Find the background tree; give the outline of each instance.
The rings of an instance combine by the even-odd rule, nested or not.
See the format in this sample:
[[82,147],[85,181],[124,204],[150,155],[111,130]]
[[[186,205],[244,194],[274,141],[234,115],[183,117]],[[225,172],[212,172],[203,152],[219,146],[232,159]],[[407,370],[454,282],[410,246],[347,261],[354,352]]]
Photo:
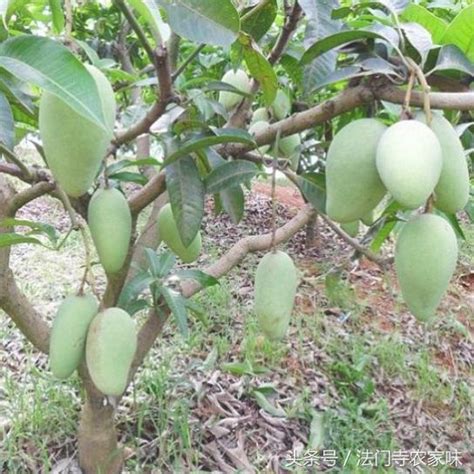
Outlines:
[[[172,313],[180,330],[186,335],[190,298],[236,266],[250,252],[267,249],[290,238],[318,215],[358,252],[381,265],[389,263],[377,252],[398,222],[410,213],[392,200],[375,220],[362,243],[351,237],[325,215],[325,155],[330,141],[341,128],[358,118],[376,116],[388,123],[411,116],[413,107],[443,109],[451,122],[459,125],[465,148],[473,149],[474,137],[469,129],[474,100],[471,84],[474,73],[472,6],[455,1],[447,7],[388,0],[373,3],[260,0],[243,2],[178,0],[94,2],[25,1],[0,2],[0,162],[0,305],[34,346],[46,354],[49,350],[50,328],[40,311],[25,297],[10,268],[10,246],[25,243],[60,247],[51,228],[41,223],[14,219],[20,208],[47,193],[62,201],[71,218],[71,231],[85,235],[85,275],[78,287],[96,292],[102,309],[118,306],[133,315],[139,311],[148,311],[147,319],[139,329],[137,347],[128,379],[129,384]],[[188,247],[199,233],[206,195],[213,195],[216,210],[227,212],[235,223],[241,219],[245,205],[243,186],[272,167],[284,173],[301,191],[307,203],[290,222],[264,235],[252,235],[241,240],[216,262],[202,270],[178,270],[170,252],[155,252],[160,240],[156,229],[157,215],[169,196],[181,241]],[[108,141],[101,168],[90,191],[78,196],[68,195],[56,184],[48,167],[29,167],[16,153],[15,146],[30,140],[43,153],[38,127],[38,100],[47,93],[64,103],[94,130],[106,130],[107,122],[101,103],[101,93],[86,63],[100,69],[112,83],[118,106],[113,137]],[[127,196],[132,237],[120,270],[107,271],[107,287],[101,293],[94,286],[94,272],[87,243],[87,211],[92,193],[104,184],[121,190]],[[113,417],[121,396],[104,396],[93,383],[84,361],[78,369],[86,392],[78,435],[80,463],[85,472],[119,472],[122,464]],[[248,87],[235,87],[220,80],[231,69],[245,69],[252,80]],[[248,132],[252,110],[266,107],[270,124],[253,135]],[[281,152],[281,141],[298,133],[300,142],[290,154]],[[218,95],[228,93],[240,96],[235,105],[228,108]],[[290,99],[288,108],[274,104],[279,90]],[[462,233],[455,214],[445,214],[457,232]],[[140,213],[151,206],[146,223],[138,225]],[[471,219],[474,213],[472,197],[464,210]],[[289,167],[294,152],[298,159]]]

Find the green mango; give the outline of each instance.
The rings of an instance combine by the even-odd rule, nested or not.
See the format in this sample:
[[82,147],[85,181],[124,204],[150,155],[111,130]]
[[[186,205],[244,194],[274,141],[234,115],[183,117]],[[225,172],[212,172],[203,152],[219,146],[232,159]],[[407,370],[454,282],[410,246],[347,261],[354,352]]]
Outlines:
[[130,243],[132,228],[132,218],[129,206],[127,200],[119,190],[111,188],[112,189],[101,189],[95,192],[91,199],[88,209],[88,223],[93,240],[101,263],[106,273],[113,274],[119,271],[124,265],[128,252]]
[[81,361],[84,351],[88,329],[90,323],[98,311],[98,304],[95,298],[91,295],[84,295],[82,296],[70,296],[66,297],[59,307],[52,326],[49,349],[49,361],[51,370],[54,376],[60,379],[64,379],[70,376],[78,367]]
[[365,215],[361,217],[361,220],[363,224],[369,227],[374,223],[374,213],[372,210]]
[[291,110],[291,102],[289,96],[283,90],[279,89],[273,102],[271,106],[272,111],[273,115],[276,120],[282,120],[290,114]]
[[201,251],[202,242],[201,239],[201,234],[199,231],[191,244],[186,248],[182,242],[174,216],[172,210],[171,206],[168,202],[160,211],[158,217],[158,228],[160,237],[177,256],[185,263],[192,263],[198,258]]
[[458,253],[457,238],[450,224],[442,217],[432,214],[425,214],[413,218],[405,224],[397,240],[395,252],[395,267],[403,298],[412,314],[420,321],[426,321],[432,318],[440,302],[448,287],[449,282],[455,270]]
[[113,136],[113,128],[115,119],[116,107],[113,89],[107,79],[99,70],[92,66],[86,66],[95,80],[101,100],[103,113],[107,124],[107,130],[102,129],[94,123],[76,113],[68,104],[49,92],[44,92],[41,98],[39,108],[39,130],[43,145],[46,161],[55,179],[68,195],[72,197],[78,197],[86,193],[91,186],[99,170],[101,163],[105,156],[107,148]]
[[89,327],[86,345],[86,361],[90,376],[95,385],[103,394],[113,396],[120,396],[126,388],[130,369],[137,347],[137,338],[135,321],[125,311],[119,308],[108,308],[95,317]]
[[359,220],[351,222],[342,224],[341,223],[341,227],[349,236],[353,237],[355,237],[358,235],[359,231]]
[[436,136],[431,129],[421,122],[414,120],[403,120],[389,127],[380,140],[377,149],[376,165],[382,181],[395,200],[409,209],[415,209],[423,205],[432,193],[440,177],[442,165],[442,153],[440,144]]
[[[231,70],[227,71],[220,81],[228,84],[245,93],[250,93],[252,85],[250,80],[246,73],[243,70],[239,69],[235,71]],[[224,106],[226,110],[231,110],[241,102],[244,98],[242,95],[226,91],[221,91],[219,94],[219,102]]]
[[[433,113],[430,127],[437,137],[441,146],[443,160],[441,174],[438,182],[435,188],[435,207],[447,213],[455,213],[465,207],[468,201],[470,187],[468,166],[462,143],[451,123],[439,114]],[[416,119],[426,124],[426,118],[424,113],[418,113]]]
[[257,267],[255,278],[255,310],[261,330],[269,339],[277,340],[283,338],[287,331],[294,303],[297,285],[297,274],[295,266],[291,258],[285,252],[279,251],[267,253],[260,261]]
[[270,121],[270,117],[267,108],[263,107],[256,109],[253,113],[251,121],[251,125],[252,124],[259,121],[269,122]]
[[[265,131],[270,126],[268,122],[264,121],[257,121],[252,124],[249,128],[248,132],[254,136]],[[270,145],[263,145],[258,149],[264,154],[270,149]]]
[[377,120],[372,118],[355,120],[343,127],[335,136],[329,147],[326,162],[326,191],[327,195],[326,206],[327,215],[332,219],[341,223],[349,223],[361,218],[377,206],[384,196],[386,191],[378,173],[375,162],[377,146],[381,137],[387,128]]
[[297,170],[301,153],[300,146],[301,148],[301,138],[299,134],[295,134],[280,138],[279,143],[279,151],[281,156],[290,160],[290,167],[293,171]]

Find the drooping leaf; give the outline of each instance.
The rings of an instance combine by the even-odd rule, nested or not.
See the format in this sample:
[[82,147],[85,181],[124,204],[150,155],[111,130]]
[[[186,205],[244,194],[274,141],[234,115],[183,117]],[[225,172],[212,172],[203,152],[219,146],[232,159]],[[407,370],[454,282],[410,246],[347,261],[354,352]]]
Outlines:
[[4,146],[10,150],[13,150],[15,144],[15,140],[14,121],[13,114],[9,103],[6,98],[4,94],[0,92],[0,141]]
[[449,24],[447,29],[441,40],[441,44],[452,44],[456,46],[467,56],[470,61],[474,63],[474,4],[462,9],[450,24]]
[[65,47],[49,38],[30,35],[22,35],[10,39],[0,44],[0,66],[19,79],[32,83],[50,92],[66,102],[74,111],[95,123],[102,128],[106,127],[97,86],[92,76],[77,58]]
[[196,269],[184,269],[176,271],[175,275],[182,279],[190,279],[195,281],[198,283],[204,288],[220,284],[218,280],[212,276],[200,270]]
[[0,221],[0,227],[13,227],[18,226],[27,227],[32,230],[26,236],[30,236],[33,234],[41,234],[47,237],[50,242],[54,245],[56,245],[58,238],[58,234],[56,229],[52,225],[40,222],[24,219],[10,218],[6,218]]
[[22,83],[15,77],[5,71],[0,71],[0,90],[9,100],[11,106],[21,109],[22,112],[32,118],[35,116],[35,107],[33,103],[32,97],[26,90],[23,83]]
[[416,49],[419,54],[421,58],[421,64],[423,65],[425,62],[428,54],[433,45],[431,34],[422,26],[416,23],[402,23],[401,27],[405,35],[412,46]]
[[299,188],[308,202],[318,211],[324,213],[326,212],[326,199],[325,180],[324,175],[317,173],[306,173],[297,177],[297,181]]
[[65,21],[61,0],[48,0],[52,15],[52,20],[55,34],[60,34],[64,31]]
[[41,241],[33,237],[28,237],[20,234],[12,233],[0,233],[0,248],[25,243],[29,243],[43,245]]
[[107,173],[109,176],[122,170],[131,167],[154,166],[160,165],[160,163],[156,158],[148,158],[140,159],[136,160],[124,159],[113,163],[107,167]]
[[166,182],[173,214],[175,218],[180,236],[183,243],[186,247],[190,245],[200,228],[204,210],[204,201],[205,187],[200,177],[198,169],[192,157],[187,156],[178,160],[166,167]]
[[231,0],[220,0],[217,2],[214,0],[158,0],[158,3],[167,11],[167,18],[172,30],[179,35],[198,43],[203,43],[226,47],[231,45],[237,38],[240,28],[240,17]]
[[118,181],[135,183],[143,186],[148,183],[148,178],[141,173],[125,171],[121,172],[115,173],[109,175],[110,179]]
[[129,280],[122,290],[117,303],[117,306],[123,309],[131,314],[131,308],[135,309],[135,313],[137,309],[135,304],[138,300],[139,296],[146,290],[155,279],[154,277],[147,272],[142,271],[137,273],[133,278]]
[[186,156],[192,153],[218,144],[231,143],[242,143],[247,145],[251,145],[254,143],[253,138],[249,133],[241,129],[226,128],[224,129],[217,129],[213,130],[213,134],[205,135],[190,140],[181,144],[178,149],[168,156],[162,166],[167,166],[184,156]]
[[387,218],[389,219],[384,219],[383,223],[377,232],[374,236],[372,241],[370,245],[370,249],[374,252],[378,252],[381,248],[383,244],[389,236],[394,228],[398,222],[398,220],[391,218]]
[[259,41],[262,38],[272,25],[275,19],[277,13],[278,7],[276,0],[268,0],[263,5],[259,3],[252,7],[247,8],[243,10],[243,15],[241,21],[241,30],[251,36],[255,41]]
[[167,42],[170,38],[171,32],[169,25],[164,22],[161,16],[157,3],[153,0],[129,0],[129,2],[132,6],[142,17],[145,20],[154,36],[157,43]]
[[470,75],[474,75],[474,65],[457,46],[453,45],[445,45],[440,49],[435,67],[429,72],[431,73],[437,70],[455,70],[463,72]]
[[185,337],[187,337],[189,333],[187,321],[188,317],[187,315],[186,300],[180,293],[170,288],[162,287],[160,290],[163,297],[167,305],[171,311],[175,318],[178,327],[181,333]]
[[439,43],[441,40],[447,28],[448,24],[443,20],[432,13],[423,6],[410,2],[410,3],[401,16],[401,20],[409,22],[414,22],[422,26],[431,33],[432,38],[435,43]]
[[258,173],[259,169],[254,163],[243,160],[237,160],[228,162],[214,169],[207,176],[205,180],[206,192],[212,194],[217,193],[227,188],[244,182],[250,179]]
[[240,34],[240,41],[243,47],[243,56],[250,73],[260,84],[263,94],[263,98],[266,105],[269,106],[273,103],[278,89],[278,80],[274,69],[270,63],[256,47],[251,38],[248,35]]

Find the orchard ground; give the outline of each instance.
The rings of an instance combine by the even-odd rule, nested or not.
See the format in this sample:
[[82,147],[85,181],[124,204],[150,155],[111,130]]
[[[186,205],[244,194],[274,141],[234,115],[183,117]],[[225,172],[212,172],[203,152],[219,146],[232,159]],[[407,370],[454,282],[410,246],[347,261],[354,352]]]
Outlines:
[[[346,472],[369,472],[358,466],[357,450],[387,450],[460,452],[465,473],[474,468],[473,438],[474,350],[474,229],[465,225],[467,241],[463,243],[457,272],[433,326],[417,324],[400,299],[392,272],[385,274],[372,262],[355,260],[353,251],[321,222],[314,247],[305,249],[305,232],[300,232],[283,247],[297,262],[300,274],[297,302],[288,337],[281,343],[269,343],[260,336],[252,307],[254,271],[260,254],[251,255],[221,283],[196,297],[204,310],[200,316],[191,316],[191,336],[185,341],[171,321],[116,413],[121,441],[127,452],[127,472],[186,472],[195,471],[246,472],[283,472],[281,466],[293,450],[335,450],[340,462],[347,457]],[[0,323],[0,472],[77,472],[75,435],[80,407],[79,378],[56,382],[49,371],[46,357],[38,354],[3,314]],[[51,318],[63,297],[76,290],[82,273],[83,252],[79,235],[72,234],[60,253],[25,245],[13,247],[14,269],[27,295]],[[269,184],[260,180],[247,195],[245,219],[235,227],[225,215],[215,217],[209,204],[203,226],[203,252],[197,265],[201,268],[213,261],[244,235],[269,232],[271,212]],[[69,229],[68,219],[58,202],[45,196],[23,209],[21,216],[52,224],[63,234]],[[282,182],[277,191],[279,225],[287,221],[301,203],[300,195]],[[104,280],[97,265],[96,270],[98,288],[103,290]],[[432,472],[455,472],[437,465]],[[391,472],[381,466],[376,472]]]

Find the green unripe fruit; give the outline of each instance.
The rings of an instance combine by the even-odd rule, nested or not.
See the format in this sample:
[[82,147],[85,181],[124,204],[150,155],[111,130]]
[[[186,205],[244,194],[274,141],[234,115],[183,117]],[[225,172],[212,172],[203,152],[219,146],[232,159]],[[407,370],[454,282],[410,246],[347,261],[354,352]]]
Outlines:
[[252,124],[259,121],[263,121],[268,122],[270,121],[270,117],[268,111],[265,107],[262,107],[255,110],[252,116],[251,123]]
[[290,166],[292,170],[296,171],[298,167],[301,150],[300,151],[301,143],[301,139],[299,134],[294,134],[289,136],[284,137],[279,140],[279,150],[282,156],[290,160]]
[[[223,82],[229,84],[239,90],[245,93],[251,93],[251,82],[249,78],[243,70],[239,69],[235,71],[230,70],[225,73],[221,80]],[[219,101],[227,110],[231,110],[243,100],[243,96],[232,92],[224,91],[219,92]]]
[[[435,206],[442,211],[449,213],[454,213],[464,208],[468,202],[470,185],[469,180],[469,172],[467,162],[462,144],[455,130],[448,120],[437,114],[433,114],[430,127],[438,139],[441,146],[443,162],[440,178],[435,188]],[[417,115],[416,119],[426,123],[425,114],[421,113]]]
[[433,316],[447,288],[455,269],[458,253],[458,248],[456,236],[451,226],[446,220],[439,216],[431,214],[425,214],[411,219],[403,228],[398,238],[395,253],[395,267],[403,298],[412,314],[420,321],[427,321]]
[[271,106],[274,118],[278,120],[282,120],[290,114],[291,110],[291,102],[289,96],[284,91],[279,89],[277,92],[275,99]]
[[372,211],[361,217],[361,221],[364,222],[362,223],[369,227],[374,223],[374,212]]
[[431,194],[439,180],[442,164],[442,155],[440,143],[432,130],[423,123],[413,120],[405,120],[397,123],[388,128],[381,138],[377,150],[376,164],[382,181],[395,200],[409,209],[415,209],[424,204]]
[[86,348],[86,361],[90,376],[95,385],[103,394],[113,396],[120,396],[126,388],[130,369],[137,347],[137,339],[135,322],[125,311],[119,308],[109,308],[97,315],[90,325],[87,337]]
[[283,338],[287,331],[296,293],[297,283],[297,274],[295,266],[291,258],[285,252],[279,251],[267,253],[261,260],[257,267],[255,279],[255,310],[261,330],[268,338],[277,340]]
[[113,136],[113,128],[116,110],[114,93],[110,84],[107,79],[99,70],[92,66],[86,66],[94,78],[101,98],[103,114],[109,130],[102,130],[99,126],[76,113],[68,104],[49,92],[44,92],[41,98],[39,108],[39,129],[43,144],[46,161],[55,179],[69,196],[78,197],[86,193],[91,186],[98,172],[110,141]]
[[49,349],[49,360],[51,370],[54,376],[60,379],[64,379],[68,377],[76,370],[80,363],[84,352],[87,334],[90,323],[98,311],[98,304],[95,298],[89,294],[82,296],[69,296],[63,301],[59,307],[52,326]]
[[341,227],[348,235],[352,237],[356,237],[358,235],[359,231],[359,220],[351,222],[342,224]]
[[[260,133],[262,133],[270,127],[269,123],[265,121],[258,121],[254,123],[249,127],[249,133],[255,136],[256,135]],[[258,148],[264,155],[270,148],[270,145],[264,145]]]
[[126,259],[128,252],[130,243],[132,227],[132,219],[130,209],[127,200],[119,190],[113,189],[103,189],[96,191],[91,199],[88,209],[88,223],[93,240],[101,263],[106,273],[111,274],[118,272],[122,267]]
[[201,251],[201,247],[202,243],[201,238],[201,232],[197,233],[195,238],[189,246],[186,248],[182,242],[174,216],[172,210],[171,206],[168,202],[160,211],[158,217],[158,226],[160,237],[177,256],[185,263],[192,263],[198,258]]
[[349,123],[336,134],[328,150],[326,164],[326,191],[327,195],[326,206],[327,215],[332,219],[341,223],[348,223],[360,219],[373,209],[382,199],[386,192],[376,167],[376,154],[377,146],[381,137],[387,129],[383,124],[374,119],[360,119]]

